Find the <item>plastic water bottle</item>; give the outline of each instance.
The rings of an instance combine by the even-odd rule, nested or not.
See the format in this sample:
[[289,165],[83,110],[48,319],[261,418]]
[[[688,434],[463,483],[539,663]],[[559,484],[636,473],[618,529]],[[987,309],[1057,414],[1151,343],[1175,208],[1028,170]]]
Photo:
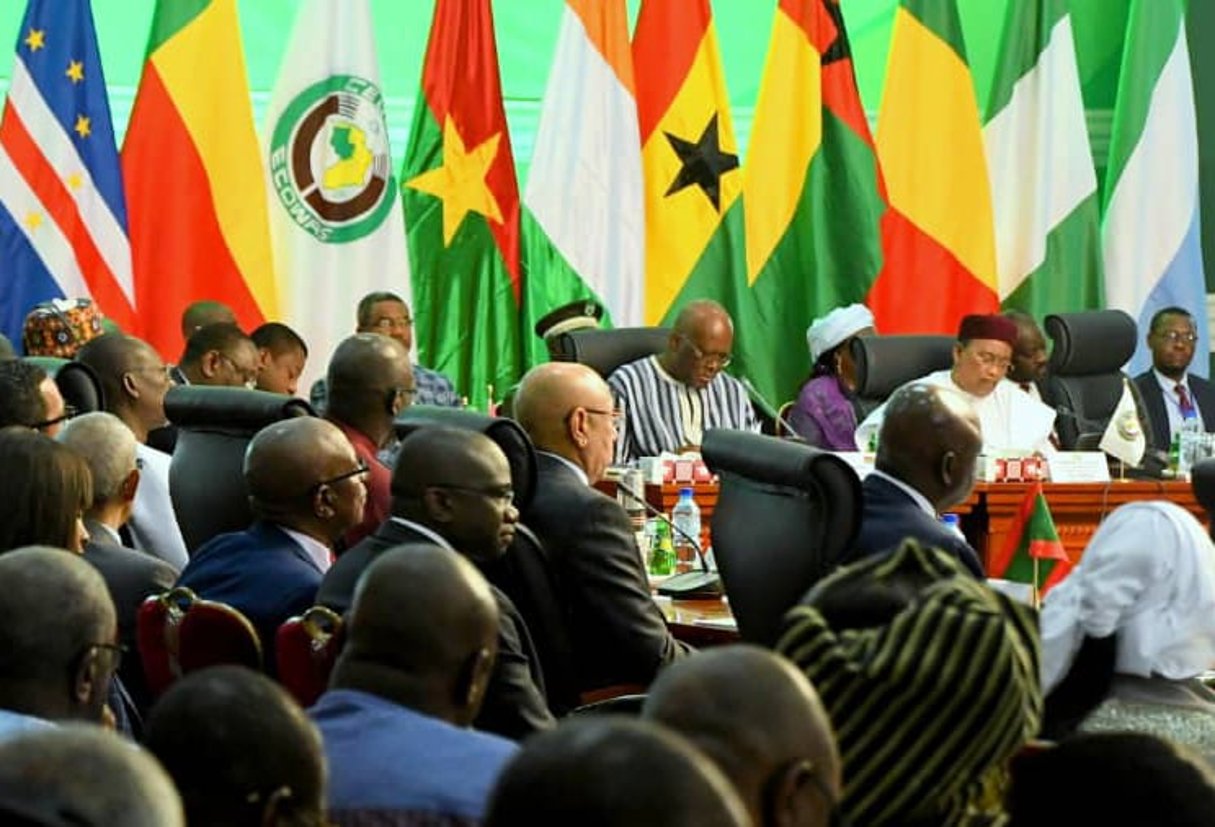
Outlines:
[[[671,513],[672,523],[675,528],[673,539],[676,561],[676,572],[690,571],[697,566],[698,550],[701,534],[701,525],[700,510],[693,498],[693,489],[689,487],[680,488],[679,499]],[[690,538],[694,538],[694,544]]]
[[1178,478],[1188,479],[1201,440],[1202,426],[1195,414],[1184,419],[1178,432],[1174,437],[1177,443],[1176,462],[1175,468]]
[[958,514],[954,513],[947,513],[940,516],[940,521],[943,526],[961,540],[966,541],[965,536],[960,526],[960,519]]

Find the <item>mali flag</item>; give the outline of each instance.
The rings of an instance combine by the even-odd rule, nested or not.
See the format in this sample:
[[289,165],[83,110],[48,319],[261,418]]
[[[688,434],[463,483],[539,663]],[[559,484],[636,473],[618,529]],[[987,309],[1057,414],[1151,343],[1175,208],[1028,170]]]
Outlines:
[[1031,584],[1036,596],[1043,595],[1066,576],[1073,566],[1059,539],[1041,484],[1036,482],[1026,492],[1014,524],[1007,536],[1005,544],[989,562],[989,577]]
[[186,306],[199,299],[215,299],[230,306],[246,330],[278,315],[269,237],[265,179],[255,132],[234,0],[159,0],[155,10],[147,54],[122,151],[139,325],[135,331],[170,358],[181,352],[180,316]]
[[883,237],[885,265],[868,298],[880,333],[955,333],[961,315],[998,312],[993,212],[978,109],[955,0],[901,0],[896,13],[877,133],[877,147],[891,207]]
[[863,300],[882,266],[881,222],[885,207],[872,141],[857,91],[850,49],[839,4],[836,0],[779,0],[744,171],[747,276],[756,317],[749,323],[764,334],[747,342],[757,349],[748,363],[748,374],[768,399],[792,399],[809,373],[808,358],[770,358],[804,338],[809,322],[836,307]]
[[422,363],[446,374],[474,406],[484,408],[492,395],[499,398],[517,379],[522,365],[518,321],[521,294],[519,197],[502,97],[490,0],[437,0],[423,70],[422,85],[401,176],[413,282],[418,353]]

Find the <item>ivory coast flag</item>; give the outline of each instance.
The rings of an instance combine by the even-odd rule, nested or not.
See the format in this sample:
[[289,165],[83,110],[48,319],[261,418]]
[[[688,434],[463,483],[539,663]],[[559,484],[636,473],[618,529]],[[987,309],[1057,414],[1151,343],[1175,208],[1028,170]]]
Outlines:
[[447,375],[475,407],[483,408],[500,397],[519,377],[521,361],[518,321],[522,289],[519,248],[520,203],[503,105],[490,0],[436,0],[419,96],[401,176],[413,278],[416,342],[421,362]]
[[215,299],[230,306],[246,330],[278,314],[269,240],[264,172],[260,160],[234,0],[158,0],[155,10],[145,61],[122,151],[139,328],[135,331],[171,359],[181,353],[180,316],[185,307],[197,299]]
[[269,105],[265,133],[270,192],[270,227],[284,319],[303,336],[315,356],[312,361],[322,372],[333,348],[355,329],[354,302],[371,291],[390,291],[410,300],[409,262],[398,187],[393,172],[368,0],[304,0],[297,11],[295,24]]
[[986,124],[983,129],[995,221],[998,293],[1005,306],[1016,307],[1040,318],[1051,313],[1101,308],[1101,249],[1097,184],[1089,145],[1068,0],[1019,0],[1008,5]]
[[539,121],[528,182],[523,197],[523,240],[526,277],[522,336],[529,365],[546,359],[544,343],[531,332],[536,321],[552,309],[582,298],[597,298],[607,311],[605,317],[620,327],[642,324],[644,253],[644,224],[640,144],[625,0],[567,0]]
[[897,8],[877,131],[877,148],[891,208],[883,236],[884,267],[868,297],[881,333],[956,333],[960,317],[968,313],[989,313],[998,311],[992,206],[976,97],[967,60],[955,0],[901,0]]
[[744,170],[747,275],[755,317],[765,339],[753,343],[762,347],[749,362],[748,375],[770,400],[793,399],[808,372],[805,359],[770,357],[804,338],[809,322],[836,307],[863,300],[881,267],[880,222],[885,209],[872,141],[856,87],[851,51],[837,0],[779,0]]
[[652,325],[671,321],[687,299],[716,298],[735,314],[738,364],[745,366],[747,325],[738,322],[738,309],[745,306],[739,162],[717,41],[708,0],[643,0],[634,33],[633,58],[637,73],[637,103],[643,162],[645,205],[645,322]]

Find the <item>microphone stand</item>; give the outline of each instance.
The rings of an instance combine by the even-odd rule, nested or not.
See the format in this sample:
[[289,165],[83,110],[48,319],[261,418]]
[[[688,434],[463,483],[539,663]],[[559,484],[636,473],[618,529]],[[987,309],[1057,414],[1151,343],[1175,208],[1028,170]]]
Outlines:
[[659,594],[678,599],[692,599],[718,597],[723,593],[719,575],[710,570],[698,538],[694,538],[677,526],[662,512],[651,505],[640,494],[621,482],[617,482],[617,489],[634,501],[642,505],[646,512],[659,519],[683,539],[690,543],[696,554],[702,570],[685,572],[668,577],[658,588]]
[[801,440],[801,437],[786,418],[781,415],[779,408],[773,407],[766,397],[761,394],[748,377],[743,376],[739,380],[749,396],[763,408],[764,413],[770,416],[778,425],[784,429],[788,437]]

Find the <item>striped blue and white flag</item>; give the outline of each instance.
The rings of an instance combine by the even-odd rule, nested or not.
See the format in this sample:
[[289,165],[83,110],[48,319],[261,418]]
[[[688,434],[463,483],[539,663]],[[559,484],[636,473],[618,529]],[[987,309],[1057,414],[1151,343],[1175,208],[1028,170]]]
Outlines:
[[134,297],[124,193],[107,96],[89,0],[30,0],[18,36],[11,84],[0,121],[0,331],[19,342],[23,317],[34,304],[55,297],[92,297],[104,313],[126,328],[134,319]]

